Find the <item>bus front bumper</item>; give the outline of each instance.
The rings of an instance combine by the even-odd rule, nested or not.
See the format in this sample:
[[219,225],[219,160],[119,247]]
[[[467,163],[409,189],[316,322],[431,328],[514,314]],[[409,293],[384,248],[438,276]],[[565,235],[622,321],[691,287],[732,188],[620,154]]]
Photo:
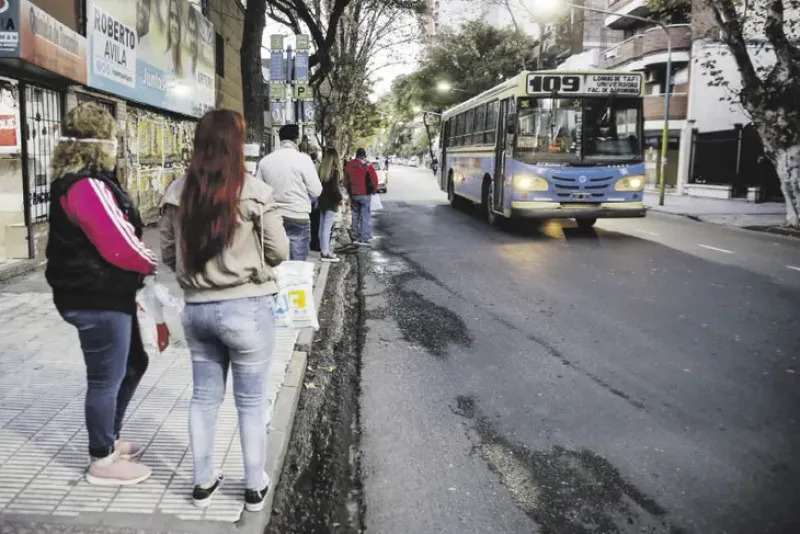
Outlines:
[[572,218],[584,219],[593,218],[638,218],[645,217],[647,210],[642,202],[618,202],[594,204],[582,204],[576,203],[572,204],[553,202],[522,202],[516,201],[511,203],[511,216],[515,218],[543,219]]

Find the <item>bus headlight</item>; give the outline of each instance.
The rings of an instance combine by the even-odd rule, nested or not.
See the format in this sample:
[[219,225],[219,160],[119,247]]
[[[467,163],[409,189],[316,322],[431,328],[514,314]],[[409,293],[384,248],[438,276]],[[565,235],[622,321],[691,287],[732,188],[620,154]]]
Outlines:
[[549,189],[549,185],[547,181],[540,177],[532,175],[515,175],[513,179],[513,184],[515,189],[526,192],[546,191]]
[[621,192],[633,192],[642,191],[644,184],[644,176],[630,176],[621,179],[616,182],[615,186],[615,190]]

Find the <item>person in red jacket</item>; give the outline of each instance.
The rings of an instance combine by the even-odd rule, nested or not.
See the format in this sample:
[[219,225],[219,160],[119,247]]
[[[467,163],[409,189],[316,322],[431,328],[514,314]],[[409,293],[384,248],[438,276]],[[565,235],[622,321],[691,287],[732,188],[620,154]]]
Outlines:
[[367,154],[364,148],[359,148],[356,153],[356,158],[347,163],[344,170],[345,178],[344,183],[350,197],[352,216],[352,235],[357,245],[368,246],[372,237],[371,232],[371,196],[378,190],[378,177],[375,168],[367,162]]

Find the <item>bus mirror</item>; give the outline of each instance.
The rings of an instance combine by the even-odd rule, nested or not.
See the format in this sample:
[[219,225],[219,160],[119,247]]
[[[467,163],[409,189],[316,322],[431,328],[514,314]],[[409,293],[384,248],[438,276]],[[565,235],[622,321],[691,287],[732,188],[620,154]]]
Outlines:
[[517,118],[516,114],[509,114],[507,119],[506,134],[516,134],[517,126]]

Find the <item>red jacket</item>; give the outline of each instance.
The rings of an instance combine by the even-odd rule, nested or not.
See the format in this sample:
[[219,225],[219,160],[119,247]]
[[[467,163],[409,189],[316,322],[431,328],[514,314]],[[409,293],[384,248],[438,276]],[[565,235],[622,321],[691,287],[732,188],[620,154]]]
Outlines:
[[[345,177],[344,184],[350,195],[368,195],[376,193],[378,189],[378,177],[374,166],[358,159],[353,159],[346,164],[344,171]],[[368,177],[371,184],[371,189],[368,185]]]

